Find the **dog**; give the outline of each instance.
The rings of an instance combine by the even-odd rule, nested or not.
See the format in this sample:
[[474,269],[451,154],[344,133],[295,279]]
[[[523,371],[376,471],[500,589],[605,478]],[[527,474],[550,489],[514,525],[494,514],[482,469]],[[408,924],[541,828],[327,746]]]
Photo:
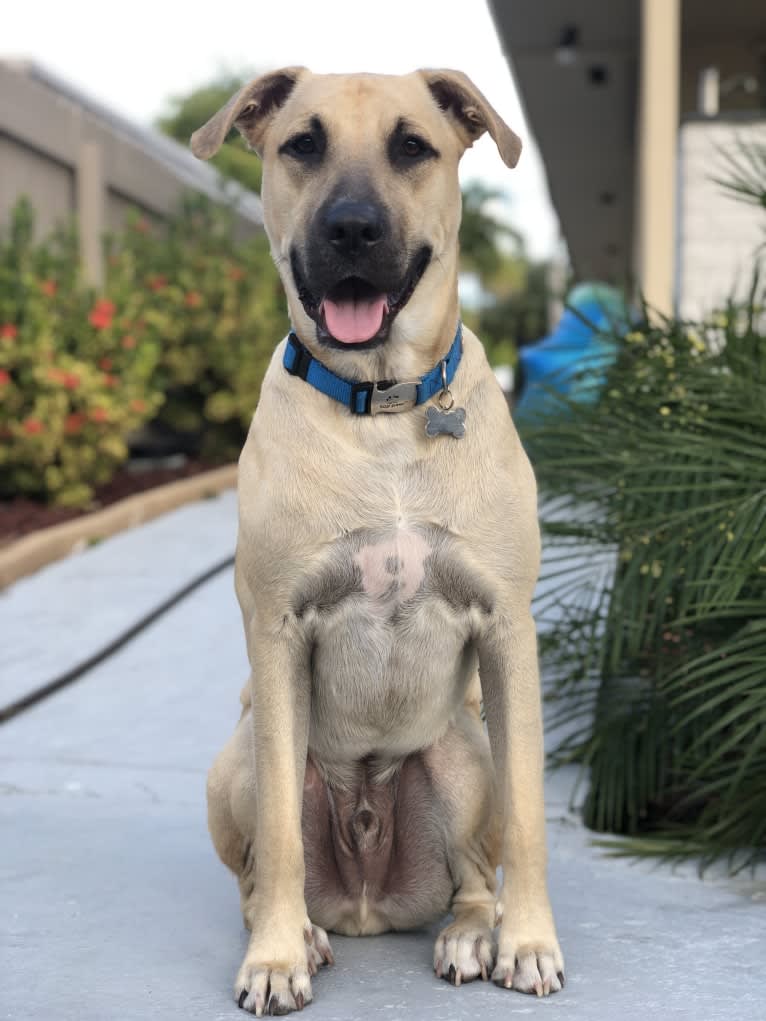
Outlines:
[[251,669],[238,726],[208,774],[208,817],[214,848],[238,879],[249,944],[235,983],[235,1001],[258,1016],[302,1009],[312,998],[311,977],[333,957],[326,933],[369,934],[420,927],[452,912],[434,947],[434,971],[457,986],[476,978],[542,996],[562,988],[565,969],[547,893],[541,708],[535,626],[530,608],[540,557],[535,480],[480,342],[458,322],[459,158],[486,131],[509,168],[518,162],[522,143],[466,75],[453,70],[421,70],[404,76],[316,75],[292,66],[260,76],[242,88],[191,139],[195,156],[212,158],[234,126],[263,161],[262,197],[266,230],[287,296],[293,331],[275,350],[239,463],[239,524],[235,577]]

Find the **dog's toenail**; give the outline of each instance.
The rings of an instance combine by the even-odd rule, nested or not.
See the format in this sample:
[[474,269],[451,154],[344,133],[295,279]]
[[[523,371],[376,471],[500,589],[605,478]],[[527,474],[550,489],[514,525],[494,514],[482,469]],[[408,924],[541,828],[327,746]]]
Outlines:
[[295,997],[297,1008],[298,1010],[302,1010],[304,1006],[305,1002],[304,996],[302,992],[298,992]]
[[449,968],[448,974],[448,978],[451,984],[455,984],[456,972],[455,966],[451,964]]
[[238,1001],[238,1008],[242,1008],[244,1003],[248,996],[248,990],[244,989],[240,994]]
[[562,988],[565,986],[565,977],[563,972],[558,972],[557,975],[559,981]]

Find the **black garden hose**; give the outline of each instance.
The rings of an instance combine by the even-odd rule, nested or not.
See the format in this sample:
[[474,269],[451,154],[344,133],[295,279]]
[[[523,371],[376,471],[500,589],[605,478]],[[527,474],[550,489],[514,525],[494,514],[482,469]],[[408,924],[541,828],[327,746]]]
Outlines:
[[4,723],[81,678],[117,652],[167,612],[186,598],[204,584],[232,566],[234,562],[234,556],[230,555],[195,577],[90,656],[61,674],[0,709],[0,724]]

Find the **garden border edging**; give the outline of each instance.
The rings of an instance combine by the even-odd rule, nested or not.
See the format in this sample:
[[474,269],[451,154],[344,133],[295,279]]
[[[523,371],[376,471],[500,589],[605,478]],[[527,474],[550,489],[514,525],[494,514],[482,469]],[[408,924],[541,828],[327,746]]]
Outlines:
[[132,495],[105,508],[38,531],[14,541],[0,551],[0,591],[22,578],[57,560],[64,558],[86,543],[111,537],[120,532],[140,525],[190,502],[218,494],[224,490],[236,487],[238,465],[234,463],[184,479],[175,481]]

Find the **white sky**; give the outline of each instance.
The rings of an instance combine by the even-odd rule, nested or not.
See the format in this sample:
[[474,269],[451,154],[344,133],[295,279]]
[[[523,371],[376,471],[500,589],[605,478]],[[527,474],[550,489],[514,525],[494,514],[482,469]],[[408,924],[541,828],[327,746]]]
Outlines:
[[480,178],[510,196],[499,211],[524,232],[530,253],[538,257],[553,252],[559,231],[547,192],[540,158],[525,122],[507,64],[484,0],[283,0],[208,0],[204,3],[175,0],[137,0],[125,5],[107,0],[11,0],[5,3],[0,24],[0,57],[30,57],[119,112],[147,125],[162,110],[166,97],[185,93],[223,68],[254,73],[288,64],[303,64],[318,72],[360,71],[402,73],[418,67],[454,67],[466,72],[526,143],[519,166],[509,172],[486,135],[465,156],[461,165],[461,179]]

